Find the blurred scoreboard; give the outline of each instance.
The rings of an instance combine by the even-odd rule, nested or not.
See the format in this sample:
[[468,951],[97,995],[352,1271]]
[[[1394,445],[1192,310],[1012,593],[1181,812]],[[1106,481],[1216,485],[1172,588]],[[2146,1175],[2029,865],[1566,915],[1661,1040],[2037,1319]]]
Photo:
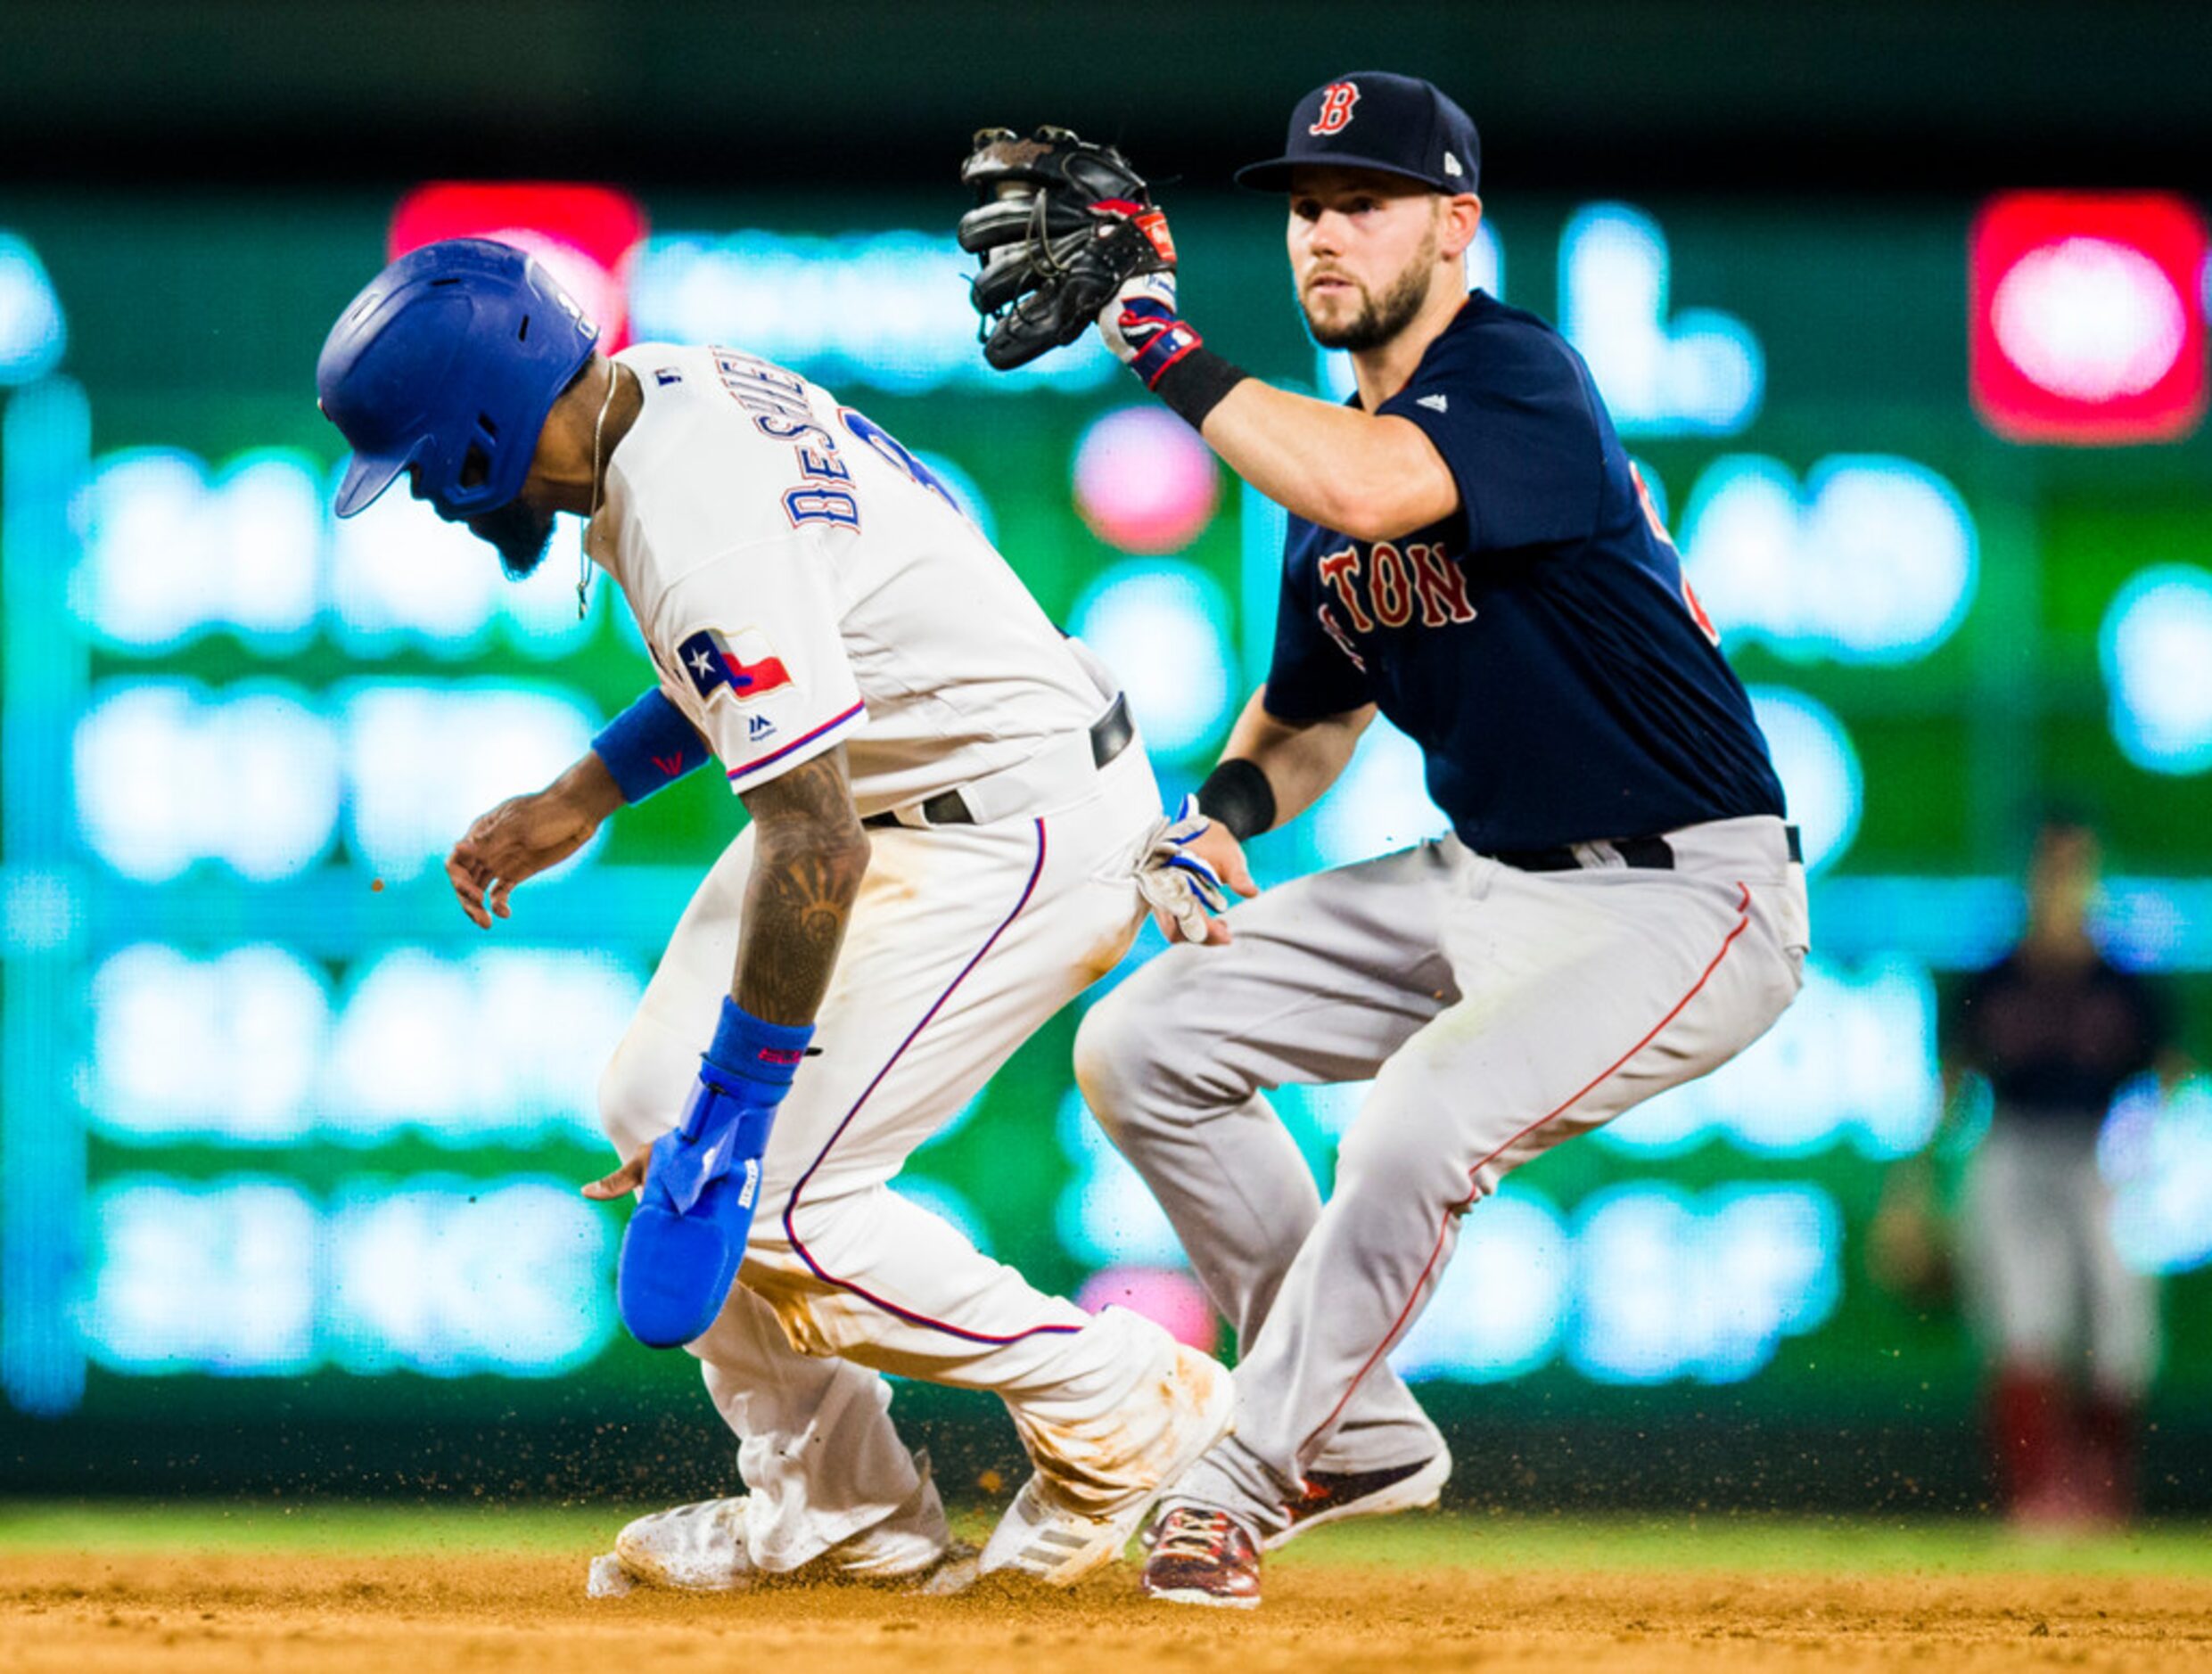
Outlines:
[[[392,250],[454,231],[524,241],[629,339],[729,341],[802,370],[884,423],[951,486],[1052,611],[1122,672],[1171,796],[1202,775],[1267,660],[1281,521],[1090,343],[1004,377],[982,364],[945,201],[637,201],[598,188],[443,187],[379,201],[0,198],[0,1399],[25,1416],[126,1411],[143,1378],[219,1379],[231,1411],[302,1388],[334,1412],[383,1399],[395,1377],[455,1379],[489,1413],[568,1375],[613,1386],[646,1367],[611,1307],[620,1217],[575,1193],[604,1163],[593,1088],[689,890],[742,816],[710,775],[623,816],[488,937],[455,911],[439,861],[475,812],[551,777],[650,677],[612,588],[577,609],[572,521],[531,582],[510,586],[486,549],[398,495],[344,525],[328,516],[338,439],[313,408],[313,357],[334,313]],[[1924,1147],[1935,1122],[1938,989],[2017,931],[2025,819],[2045,796],[2088,805],[2109,829],[2116,867],[2100,922],[2117,958],[2172,981],[2200,1053],[2212,959],[2212,444],[2205,434],[2205,240],[2200,209],[2164,197],[2019,194],[1981,205],[1501,202],[1468,260],[1473,281],[1559,322],[1589,361],[1774,743],[1813,870],[1816,952],[1804,997],[1742,1060],[1526,1169],[1468,1219],[1459,1260],[1398,1358],[1418,1377],[1542,1388],[1558,1403],[1726,1384],[1808,1411],[1877,1404],[1969,1366],[1961,1331],[1871,1286],[1862,1242],[1886,1164]],[[1143,1307],[1206,1343],[1217,1330],[1162,1218],[1073,1093],[1061,1019],[917,1158],[898,1184],[1048,1288]],[[2107,1127],[2125,1251],[2198,1318],[2212,1301],[2212,1099],[2192,1087],[2170,1103],[2135,1088]],[[1271,206],[1194,194],[1174,205],[1188,308],[1228,354],[1269,377],[1340,395],[1349,373],[1298,331]],[[1331,799],[1254,851],[1266,878],[1384,851],[1442,830],[1410,743],[1379,727]],[[1324,1178],[1360,1088],[1285,1089],[1279,1104]],[[2180,1333],[2165,1387],[2212,1394],[2212,1348]]]

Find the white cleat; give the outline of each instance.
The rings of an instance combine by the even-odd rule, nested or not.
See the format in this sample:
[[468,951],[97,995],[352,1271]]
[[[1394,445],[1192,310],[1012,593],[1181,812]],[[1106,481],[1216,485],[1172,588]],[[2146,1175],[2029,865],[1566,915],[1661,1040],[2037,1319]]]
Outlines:
[[939,1595],[961,1591],[975,1579],[977,1556],[974,1547],[953,1540],[924,1454],[915,1455],[921,1480],[906,1505],[793,1571],[763,1571],[752,1563],[747,1536],[747,1503],[744,1496],[695,1503],[634,1520],[619,1532],[612,1558],[594,1559],[587,1588],[589,1596],[617,1596],[638,1585],[693,1592],[735,1592],[769,1584],[827,1582],[868,1584],[909,1593]]
[[1145,1449],[1153,1457],[1130,1462],[1122,1473],[1137,1479],[1135,1489],[1102,1505],[1079,1503],[1065,1486],[1041,1469],[1025,1482],[988,1539],[981,1556],[980,1573],[1010,1571],[1057,1587],[1072,1586],[1118,1558],[1158,1498],[1231,1429],[1236,1401],[1229,1371],[1196,1350],[1178,1345],[1156,1393],[1165,1407],[1156,1439]]
[[744,1590],[752,1585],[756,1573],[750,1558],[745,1530],[746,1500],[741,1497],[688,1504],[639,1518],[624,1526],[616,1537],[613,1557],[630,1582],[685,1591],[721,1592]]

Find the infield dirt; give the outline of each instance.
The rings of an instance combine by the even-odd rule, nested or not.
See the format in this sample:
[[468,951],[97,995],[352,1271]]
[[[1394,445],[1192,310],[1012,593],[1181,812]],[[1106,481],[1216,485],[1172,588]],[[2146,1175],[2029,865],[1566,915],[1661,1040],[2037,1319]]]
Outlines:
[[522,1669],[550,1674],[781,1669],[930,1671],[1025,1668],[1066,1674],[1132,1674],[1132,1670],[1426,1670],[1495,1665],[1599,1670],[1868,1669],[1908,1662],[1933,1670],[2000,1669],[2178,1670],[2212,1666],[2212,1580],[2163,1576],[1688,1574],[1547,1571],[1534,1572],[1284,1560],[1270,1563],[1265,1607],[1250,1614],[1151,1604],[1136,1596],[1130,1567],[1067,1593],[1042,1596],[987,1587],[953,1599],[914,1599],[835,1587],[702,1598],[643,1592],[596,1602],[582,1597],[582,1559],[552,1555],[78,1553],[14,1549],[0,1559],[0,1669],[232,1674],[232,1670]]

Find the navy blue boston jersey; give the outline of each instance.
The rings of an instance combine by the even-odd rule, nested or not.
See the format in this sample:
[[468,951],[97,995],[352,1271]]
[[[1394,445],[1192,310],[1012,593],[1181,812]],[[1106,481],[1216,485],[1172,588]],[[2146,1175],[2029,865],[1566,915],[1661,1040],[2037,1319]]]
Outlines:
[[1410,381],[1379,410],[1418,424],[1455,475],[1462,506],[1451,519],[1394,540],[1362,542],[1292,516],[1266,710],[1287,721],[1312,720],[1373,704],[1424,750],[1428,792],[1470,849],[1493,851],[1654,834],[1701,821],[1784,813],[1783,795],[1747,700],[1682,575],[1678,555],[1622,446],[1581,358],[1548,324],[1476,291],[1425,355]]

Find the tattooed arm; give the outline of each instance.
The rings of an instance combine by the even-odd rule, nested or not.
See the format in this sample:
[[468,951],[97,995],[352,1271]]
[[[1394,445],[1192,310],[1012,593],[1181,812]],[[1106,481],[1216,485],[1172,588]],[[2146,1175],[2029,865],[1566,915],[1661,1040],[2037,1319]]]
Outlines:
[[811,1023],[827,989],[852,906],[870,859],[870,843],[852,803],[844,745],[841,744],[743,795],[742,800],[757,829],[756,848],[744,899],[733,994],[743,1009],[769,1022],[795,1026]]
[[[744,897],[732,994],[736,1005],[760,1023],[808,1032],[828,987],[852,907],[870,860],[870,841],[853,808],[843,743],[740,797],[757,828],[755,852]],[[583,1187],[585,1195],[602,1202],[627,1195],[645,1184],[654,1146],[641,1145],[621,1169]]]

